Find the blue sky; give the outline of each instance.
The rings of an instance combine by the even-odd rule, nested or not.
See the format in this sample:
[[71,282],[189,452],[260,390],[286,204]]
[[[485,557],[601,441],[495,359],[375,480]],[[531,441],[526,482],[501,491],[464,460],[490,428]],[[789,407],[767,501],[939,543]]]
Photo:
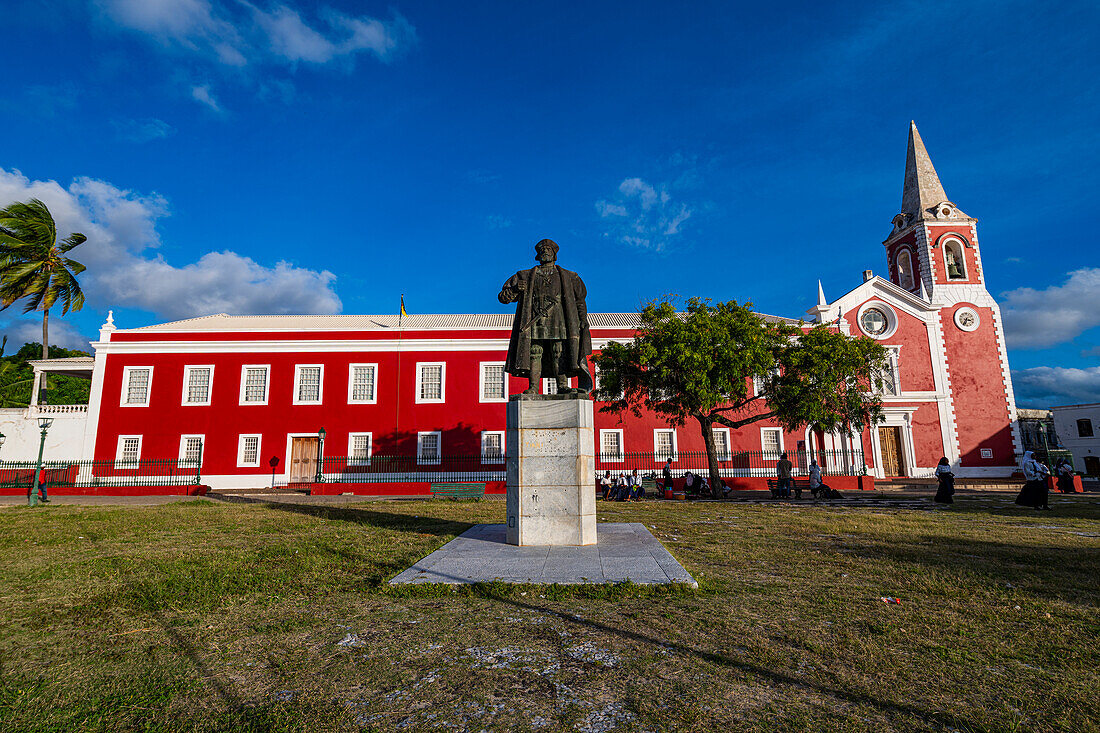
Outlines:
[[[10,73],[0,105],[0,199],[44,198],[62,224],[90,235],[77,254],[88,265],[86,310],[56,321],[55,338],[73,345],[92,337],[110,307],[123,328],[213,312],[395,313],[401,291],[411,312],[496,312],[499,283],[532,260],[532,244],[547,235],[561,244],[561,263],[585,276],[591,310],[629,310],[666,293],[753,301],[760,311],[797,317],[813,304],[818,277],[832,299],[859,283],[862,269],[886,272],[881,244],[899,207],[908,122],[915,119],[950,198],[979,223],[987,284],[1003,307],[1020,406],[1100,400],[1100,262],[1092,234],[1100,185],[1097,135],[1100,10],[1095,3],[964,2],[756,4],[714,3],[383,3],[339,1],[286,4],[261,0],[47,0],[6,8],[4,64]],[[8,310],[2,326],[15,342],[35,337],[35,324]]]

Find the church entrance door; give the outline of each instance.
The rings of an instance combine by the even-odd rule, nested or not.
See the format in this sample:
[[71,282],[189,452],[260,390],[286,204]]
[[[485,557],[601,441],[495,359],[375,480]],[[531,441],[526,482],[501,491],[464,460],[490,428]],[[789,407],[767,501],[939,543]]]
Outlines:
[[318,455],[318,437],[313,437],[292,437],[291,460],[289,470],[289,483],[306,483],[313,482],[316,478]]
[[905,476],[905,472],[900,427],[879,427],[880,452],[882,460],[882,468],[884,476]]

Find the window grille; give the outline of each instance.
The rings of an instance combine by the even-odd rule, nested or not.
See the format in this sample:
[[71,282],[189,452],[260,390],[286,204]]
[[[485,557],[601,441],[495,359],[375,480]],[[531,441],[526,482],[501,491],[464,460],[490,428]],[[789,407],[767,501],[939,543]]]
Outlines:
[[675,460],[674,433],[672,430],[655,430],[655,458],[660,461],[664,461],[670,458]]
[[486,431],[482,433],[482,458],[484,462],[502,462],[504,459],[503,433],[499,432]]
[[482,366],[483,372],[483,377],[482,398],[486,400],[499,400],[506,399],[505,386],[504,365],[500,364],[485,364]]
[[622,439],[622,435],[620,431],[616,430],[606,430],[601,432],[601,457],[605,460],[623,460]]
[[778,459],[781,452],[781,434],[779,429],[772,429],[762,429],[761,434],[762,449],[765,459]]
[[137,468],[140,455],[140,447],[141,441],[140,437],[125,437],[121,439],[121,444],[116,462],[116,468]]
[[201,465],[202,451],[202,438],[197,436],[188,436],[184,438],[179,465],[182,467],[197,467]]
[[359,402],[367,402],[374,401],[375,397],[375,368],[372,366],[354,366],[352,369],[352,383],[351,400]]
[[268,372],[267,368],[261,367],[248,367],[245,371],[244,403],[261,403],[266,401],[267,379]]
[[188,370],[187,403],[208,403],[210,399],[211,368],[190,368]]
[[242,439],[240,464],[252,466],[258,465],[259,436],[243,436]]
[[715,447],[716,455],[719,460],[730,460],[729,434],[727,430],[712,429]]
[[150,369],[133,369],[128,372],[126,404],[146,404],[148,401],[149,391]]
[[430,433],[420,433],[418,436],[418,463],[440,463],[440,434],[437,432]]
[[371,452],[371,434],[352,434],[350,442],[349,459],[349,463],[357,465],[368,465]]
[[420,396],[421,400],[442,400],[442,365],[434,364],[421,365],[421,373]]
[[317,366],[311,367],[299,367],[298,402],[316,402],[320,401],[321,367]]

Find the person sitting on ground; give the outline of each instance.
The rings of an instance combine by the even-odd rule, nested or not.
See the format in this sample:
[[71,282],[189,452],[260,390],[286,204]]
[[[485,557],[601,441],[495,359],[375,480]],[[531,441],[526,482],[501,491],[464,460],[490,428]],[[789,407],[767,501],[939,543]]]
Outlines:
[[939,462],[935,470],[935,475],[939,482],[938,490],[933,500],[938,503],[953,503],[954,485],[954,475],[951,469],[950,463],[947,457],[942,457]]
[[684,492],[690,494],[697,488],[694,473],[689,470],[684,473]]
[[819,498],[819,494],[822,493],[822,478],[821,469],[815,458],[811,460],[808,472],[808,485],[812,495],[815,499]]
[[1063,457],[1056,468],[1057,483],[1059,490],[1063,493],[1073,493],[1074,489],[1074,477],[1075,473],[1072,466],[1068,460]]
[[780,460],[776,463],[777,482],[778,494],[779,498],[790,498],[793,464],[787,459],[787,453],[781,453]]
[[606,500],[609,499],[613,486],[613,481],[609,469],[600,480],[599,483],[602,495],[602,499]]

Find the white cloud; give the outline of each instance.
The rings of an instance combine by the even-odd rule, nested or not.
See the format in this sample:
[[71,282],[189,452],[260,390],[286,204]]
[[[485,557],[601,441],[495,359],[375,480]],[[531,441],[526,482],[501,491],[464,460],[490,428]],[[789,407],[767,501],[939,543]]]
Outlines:
[[241,67],[255,63],[295,64],[301,62],[324,64],[341,57],[351,57],[360,52],[368,52],[385,61],[397,50],[413,43],[416,31],[400,15],[386,22],[369,16],[349,16],[324,7],[319,12],[321,26],[307,22],[297,10],[282,4],[268,4],[264,7],[241,0],[95,0],[104,15],[117,26],[147,35],[162,45],[198,54],[223,65]]
[[[42,326],[41,317],[35,318],[31,315],[26,317],[0,321],[0,336],[7,336],[8,340],[5,352],[6,356],[13,354],[26,343],[31,342],[42,343]],[[70,349],[75,349],[91,352],[90,341],[66,321],[51,316],[49,324],[49,337],[50,345]]]
[[666,186],[656,187],[637,177],[623,180],[618,189],[618,195],[612,200],[600,200],[596,202],[596,211],[611,229],[604,236],[614,236],[618,241],[636,247],[661,251],[673,243],[680,233],[681,225],[691,217],[692,211],[686,204],[674,202]]
[[77,231],[84,233],[89,240],[73,252],[76,259],[89,267],[81,279],[90,306],[101,310],[121,306],[144,309],[168,320],[224,312],[236,314],[285,313],[338,313],[342,304],[334,290],[335,277],[331,272],[311,270],[280,261],[270,268],[229,250],[205,254],[196,262],[179,267],[152,251],[160,244],[156,221],[168,213],[167,201],[157,194],[140,195],[91,178],[77,178],[67,189],[54,181],[32,181],[18,172],[0,169],[0,202],[23,201],[33,197],[43,200],[51,210],[61,234]]
[[217,113],[221,113],[222,109],[210,90],[210,85],[197,85],[192,87],[191,94],[193,99],[206,106],[213,111]]
[[165,138],[174,134],[176,130],[166,122],[155,118],[138,119],[115,120],[113,124],[119,137],[124,140],[137,143],[143,143]]
[[1022,408],[1042,408],[1060,405],[1100,402],[1100,367],[1083,368],[1037,367],[1012,371],[1012,379],[1017,405]]
[[1017,349],[1043,348],[1070,341],[1085,331],[1100,325],[1100,268],[1083,268],[1069,273],[1067,281],[1062,285],[1039,290],[1031,288],[1019,288],[1002,294],[1002,309],[1008,346]]

